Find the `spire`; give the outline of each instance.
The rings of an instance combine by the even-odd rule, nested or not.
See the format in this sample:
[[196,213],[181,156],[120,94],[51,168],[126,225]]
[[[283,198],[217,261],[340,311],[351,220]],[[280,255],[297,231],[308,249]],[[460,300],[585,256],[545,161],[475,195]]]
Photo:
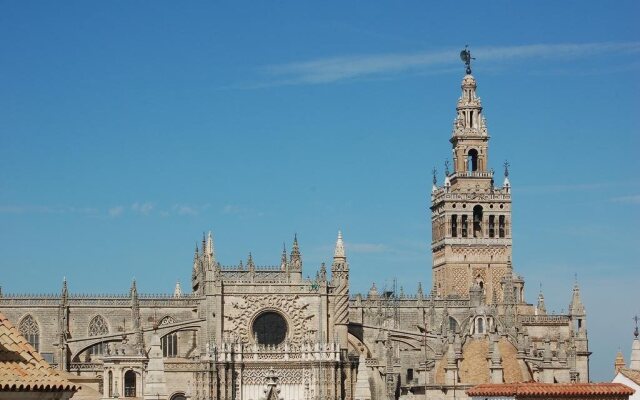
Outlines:
[[206,240],[203,237],[203,255],[206,262],[206,267],[210,268],[216,263],[214,245],[212,233],[213,232],[209,231]]
[[569,314],[576,316],[581,316],[585,315],[584,305],[582,303],[580,294],[580,290],[576,275],[576,278],[572,294],[572,298],[569,307]]
[[346,258],[345,250],[341,231],[338,231],[338,235],[335,247],[334,255],[334,259],[339,258],[343,259]]
[[179,281],[177,281],[175,286],[173,296],[176,297],[180,297],[182,294],[181,286]]
[[424,296],[422,284],[419,280],[418,284],[417,293],[417,297],[420,299],[422,299]]
[[250,271],[255,271],[255,265],[252,257],[252,253],[250,251],[248,256],[247,263],[247,267],[249,270]]
[[537,305],[536,312],[541,315],[545,315],[546,313],[546,309],[544,297],[542,290],[542,285],[540,285],[540,291],[538,297],[538,301]]
[[63,283],[62,287],[61,294],[62,299],[66,301],[68,298],[68,290],[66,277],[63,278]]
[[619,371],[625,367],[625,361],[622,353],[619,349],[618,351],[614,362],[614,367],[616,375]]
[[294,234],[294,238],[292,246],[292,250],[290,256],[290,267],[292,271],[298,272],[302,272],[302,264],[301,255],[297,238],[297,234]]
[[133,298],[137,298],[138,296],[137,286],[135,278],[132,281],[131,287],[130,290],[130,296]]
[[287,260],[287,255],[286,246],[283,242],[283,250],[281,256],[281,266],[280,264],[281,271],[285,271],[287,268],[288,261]]

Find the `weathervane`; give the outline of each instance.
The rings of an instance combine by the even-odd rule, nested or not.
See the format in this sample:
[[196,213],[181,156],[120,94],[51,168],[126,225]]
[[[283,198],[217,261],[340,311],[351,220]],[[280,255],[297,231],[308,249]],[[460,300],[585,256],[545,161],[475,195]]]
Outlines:
[[432,170],[432,180],[434,187],[437,183],[437,169],[434,167]]
[[509,176],[509,170],[510,164],[506,159],[503,165],[504,165],[504,176],[507,177]]
[[639,315],[635,315],[633,319],[635,323],[634,335],[637,339],[639,335],[638,325],[638,322],[640,319],[638,316]]
[[449,168],[449,161],[447,158],[444,163],[445,169],[445,175],[448,176],[449,176],[450,173]]
[[465,63],[466,69],[466,74],[471,74],[471,60],[473,60],[476,58],[471,57],[471,53],[469,49],[468,50],[468,45],[465,45],[465,48],[461,51],[460,56],[461,60]]

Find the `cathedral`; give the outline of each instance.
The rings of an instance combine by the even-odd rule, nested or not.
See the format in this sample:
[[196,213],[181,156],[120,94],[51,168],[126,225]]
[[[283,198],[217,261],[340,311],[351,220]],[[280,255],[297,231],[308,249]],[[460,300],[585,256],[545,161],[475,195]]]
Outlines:
[[256,266],[250,254],[245,263],[224,266],[217,257],[211,232],[194,251],[190,292],[177,286],[175,292],[161,296],[138,293],[135,280],[125,295],[76,294],[69,291],[65,280],[58,295],[0,294],[0,310],[53,367],[74,376],[103,399],[122,397],[163,400],[323,400],[464,399],[466,390],[478,384],[528,381],[551,382],[589,382],[589,355],[585,309],[576,283],[566,314],[547,314],[542,292],[534,305],[525,301],[525,279],[516,273],[512,261],[511,186],[506,162],[502,185],[497,184],[489,162],[489,135],[475,78],[471,73],[468,56],[451,137],[452,161],[440,186],[435,176],[431,193],[432,253],[432,287],[425,291],[420,285],[414,295],[378,290],[374,284],[366,295],[350,293],[348,250],[339,232],[330,265],[322,265],[315,279],[303,279],[303,256],[296,237],[289,251],[282,251],[279,266]]

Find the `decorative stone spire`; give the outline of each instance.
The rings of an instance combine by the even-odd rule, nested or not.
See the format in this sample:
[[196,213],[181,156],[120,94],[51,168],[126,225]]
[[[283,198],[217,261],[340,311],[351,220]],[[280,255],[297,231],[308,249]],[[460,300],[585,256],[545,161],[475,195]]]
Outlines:
[[417,298],[419,299],[423,299],[424,297],[423,289],[422,284],[421,282],[418,282],[417,294]]
[[138,354],[142,354],[144,350],[144,340],[143,331],[141,323],[139,302],[138,295],[137,286],[135,278],[132,281],[130,290],[131,304],[131,318],[133,326],[133,330],[135,331],[135,340],[133,345]]
[[247,263],[247,267],[250,272],[255,272],[255,265],[252,257],[252,253],[250,251],[248,256]]
[[286,245],[283,242],[283,250],[281,256],[281,262],[280,267],[281,271],[286,271],[287,269],[288,264],[287,257]]
[[176,297],[180,297],[182,294],[181,286],[179,281],[177,281],[175,286],[173,296]]
[[61,297],[63,301],[64,302],[66,303],[68,299],[68,289],[66,277],[63,277],[63,281],[61,293]]
[[572,298],[569,307],[569,314],[575,316],[585,316],[585,311],[584,306],[581,301],[580,290],[578,283],[576,278],[572,294]]
[[334,255],[334,259],[344,259],[346,258],[345,251],[342,234],[341,231],[338,231],[338,235],[335,247]]
[[209,231],[208,234],[206,241],[206,244],[203,250],[207,266],[210,269],[214,265],[216,261],[214,245],[212,233],[213,232]]
[[542,287],[540,287],[540,291],[538,296],[538,300],[536,309],[536,313],[542,315],[546,315],[546,309],[544,296],[542,291]]
[[618,351],[614,362],[614,369],[616,374],[620,372],[620,370],[624,368],[625,366],[625,361],[622,353],[619,349]]
[[302,260],[297,237],[297,234],[295,234],[290,255],[289,266],[290,278],[294,283],[302,280]]

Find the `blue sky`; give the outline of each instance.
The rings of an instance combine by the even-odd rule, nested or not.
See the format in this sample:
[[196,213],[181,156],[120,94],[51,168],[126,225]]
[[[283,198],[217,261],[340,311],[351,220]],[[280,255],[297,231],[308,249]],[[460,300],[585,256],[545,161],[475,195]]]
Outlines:
[[143,292],[170,292],[178,279],[188,288],[194,243],[206,230],[213,229],[219,260],[226,265],[246,259],[250,250],[259,265],[277,265],[281,248],[297,231],[303,253],[305,273],[313,276],[321,262],[329,261],[338,228],[344,232],[351,269],[352,292],[365,292],[375,280],[379,287],[390,286],[394,277],[411,294],[419,281],[431,287],[429,191],[433,166],[443,172],[463,70],[457,52],[468,43],[477,59],[473,65],[491,136],[490,163],[498,172],[504,159],[510,160],[513,191],[514,266],[527,280],[527,300],[534,302],[541,283],[550,310],[566,311],[576,273],[588,312],[593,380],[610,380],[615,353],[620,347],[628,358],[634,314],[640,312],[638,285],[640,182],[638,175],[640,35],[635,19],[640,9],[638,2],[460,2],[434,5],[423,2],[188,2],[1,2],[0,9],[0,283],[4,292],[57,292],[65,275],[73,292],[125,292],[134,276]]

